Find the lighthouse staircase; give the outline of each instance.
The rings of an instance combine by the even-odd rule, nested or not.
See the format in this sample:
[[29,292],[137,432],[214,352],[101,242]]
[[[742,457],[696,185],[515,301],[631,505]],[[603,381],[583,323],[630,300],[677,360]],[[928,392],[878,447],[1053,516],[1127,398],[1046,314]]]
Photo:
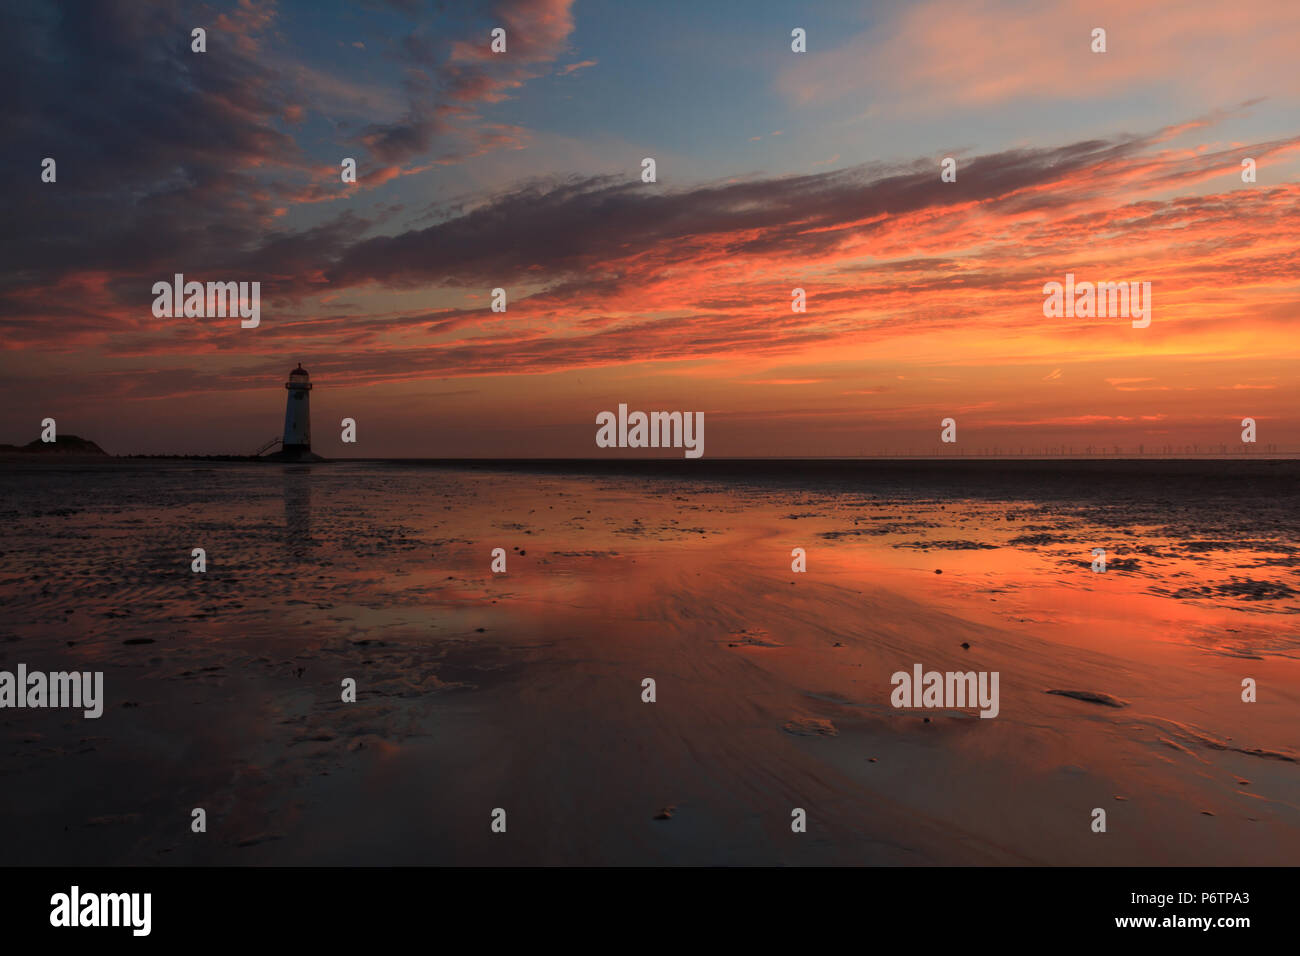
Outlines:
[[253,452],[251,457],[259,457],[273,447],[282,444],[283,439],[279,436],[276,436],[266,442]]

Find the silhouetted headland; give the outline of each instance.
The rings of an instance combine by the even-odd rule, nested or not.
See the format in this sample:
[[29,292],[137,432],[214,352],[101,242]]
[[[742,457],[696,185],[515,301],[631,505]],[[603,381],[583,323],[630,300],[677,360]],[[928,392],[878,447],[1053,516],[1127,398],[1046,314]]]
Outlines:
[[21,446],[0,443],[0,455],[8,456],[15,455],[44,455],[109,457],[95,442],[73,435],[57,436],[55,441],[48,442],[38,439]]

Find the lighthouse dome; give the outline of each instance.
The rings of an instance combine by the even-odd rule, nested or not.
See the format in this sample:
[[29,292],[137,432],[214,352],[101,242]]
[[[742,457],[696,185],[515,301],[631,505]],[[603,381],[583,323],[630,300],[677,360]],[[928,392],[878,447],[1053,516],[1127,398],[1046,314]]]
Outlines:
[[298,376],[309,377],[309,373],[302,366],[300,362],[297,367],[291,371],[290,376]]

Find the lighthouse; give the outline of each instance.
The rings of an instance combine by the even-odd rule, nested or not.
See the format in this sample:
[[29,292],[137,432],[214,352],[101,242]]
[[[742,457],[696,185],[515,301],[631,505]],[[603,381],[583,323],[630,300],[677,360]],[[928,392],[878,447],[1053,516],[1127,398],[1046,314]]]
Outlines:
[[311,457],[310,424],[310,393],[312,386],[308,372],[300,364],[291,372],[285,386],[287,393],[282,450],[284,456]]

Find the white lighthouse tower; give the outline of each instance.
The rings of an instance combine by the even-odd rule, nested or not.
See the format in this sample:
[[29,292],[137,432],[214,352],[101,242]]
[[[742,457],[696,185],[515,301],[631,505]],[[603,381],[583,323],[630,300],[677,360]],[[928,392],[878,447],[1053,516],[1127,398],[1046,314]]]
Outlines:
[[299,364],[291,373],[285,387],[288,393],[287,397],[282,448],[283,455],[303,457],[311,456],[309,397],[312,386],[308,372]]

